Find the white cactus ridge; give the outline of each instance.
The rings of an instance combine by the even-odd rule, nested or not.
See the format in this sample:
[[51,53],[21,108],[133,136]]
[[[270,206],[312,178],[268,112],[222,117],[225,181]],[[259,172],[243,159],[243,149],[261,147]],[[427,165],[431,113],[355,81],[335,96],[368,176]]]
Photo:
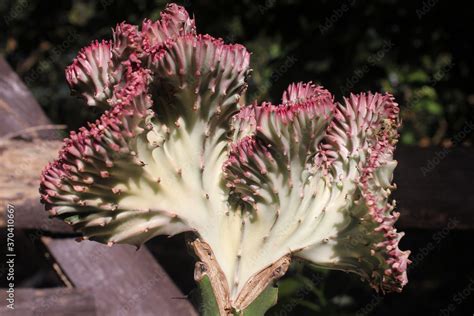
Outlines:
[[409,251],[399,251],[398,243],[402,235],[393,226],[399,215],[392,211],[396,204],[388,199],[395,186],[391,183],[394,167],[393,152],[398,136],[398,106],[390,94],[366,93],[351,95],[340,105],[326,89],[311,83],[293,84],[285,91],[280,106],[267,103],[238,106],[249,75],[249,54],[243,45],[229,45],[208,35],[196,34],[195,24],[184,8],[171,3],[162,13],[159,21],[145,20],[141,27],[121,23],[113,30],[113,40],[93,43],[82,50],[65,73],[72,92],[83,98],[88,105],[98,107],[104,112],[96,122],[71,133],[57,159],[45,168],[40,189],[42,201],[51,215],[63,219],[88,239],[108,244],[124,243],[139,246],[156,235],[173,235],[188,231],[192,232],[207,246],[221,277],[220,284],[230,301],[236,302],[243,291],[257,275],[283,258],[298,257],[322,267],[353,272],[368,280],[373,287],[385,291],[400,291],[407,281],[406,273]]

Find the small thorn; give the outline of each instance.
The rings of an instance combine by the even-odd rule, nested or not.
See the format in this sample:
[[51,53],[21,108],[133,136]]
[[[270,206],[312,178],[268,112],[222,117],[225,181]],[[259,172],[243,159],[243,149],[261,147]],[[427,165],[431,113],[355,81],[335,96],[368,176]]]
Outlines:
[[80,185],[74,185],[73,187],[74,191],[79,192],[84,192],[88,191],[88,188],[85,187]]
[[108,178],[110,175],[111,174],[107,171],[100,171],[100,176],[103,178]]
[[91,184],[95,181],[94,180],[91,176],[87,176],[83,178],[84,183],[89,184]]

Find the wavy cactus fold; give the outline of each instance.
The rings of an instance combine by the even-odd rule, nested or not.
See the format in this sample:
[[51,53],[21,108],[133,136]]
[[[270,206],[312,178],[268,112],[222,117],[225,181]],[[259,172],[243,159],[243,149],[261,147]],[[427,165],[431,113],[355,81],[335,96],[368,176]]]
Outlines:
[[391,182],[395,164],[393,153],[398,135],[398,107],[391,95],[371,94],[351,95],[340,105],[326,89],[312,83],[291,84],[284,93],[280,105],[268,103],[239,106],[249,73],[249,55],[244,46],[224,44],[222,40],[196,33],[195,23],[183,8],[172,4],[165,9],[158,21],[145,20],[140,28],[122,22],[113,30],[113,40],[93,43],[82,51],[65,72],[73,93],[83,98],[88,105],[100,107],[105,111],[96,122],[69,135],[57,160],[45,167],[40,190],[42,200],[50,214],[66,221],[83,234],[84,238],[109,244],[124,243],[139,246],[154,236],[192,232],[200,244],[195,249],[207,272],[219,302],[220,313],[243,310],[274,280],[284,274],[291,257],[298,257],[322,267],[353,272],[368,280],[375,289],[385,291],[400,291],[407,281],[406,272],[409,252],[399,250],[398,243],[402,235],[393,226],[399,215],[393,210],[396,204],[388,199],[395,186]]

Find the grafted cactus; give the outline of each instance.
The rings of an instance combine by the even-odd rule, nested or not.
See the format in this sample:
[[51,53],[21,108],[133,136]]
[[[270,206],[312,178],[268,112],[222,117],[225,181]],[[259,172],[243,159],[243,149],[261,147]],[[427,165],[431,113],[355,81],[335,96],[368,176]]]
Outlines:
[[112,41],[94,42],[83,50],[65,72],[73,93],[83,97],[89,106],[100,107],[104,112],[96,122],[69,135],[57,160],[47,166],[43,173],[41,187],[42,200],[50,214],[69,223],[86,238],[108,244],[125,243],[139,246],[154,236],[191,232],[195,237],[190,242],[198,258],[195,275],[197,282],[210,284],[217,309],[222,314],[243,312],[283,275],[293,257],[299,257],[321,267],[357,273],[379,291],[400,291],[407,281],[406,274],[409,251],[399,251],[398,243],[402,235],[393,226],[398,217],[389,196],[394,187],[391,182],[396,162],[392,157],[398,134],[398,107],[391,95],[367,94],[352,95],[337,104],[328,90],[311,83],[292,84],[284,93],[281,104],[239,105],[249,72],[249,54],[242,45],[228,45],[208,35],[197,35],[194,22],[182,7],[169,4],[157,22],[147,20],[139,27],[123,23],[115,27]]

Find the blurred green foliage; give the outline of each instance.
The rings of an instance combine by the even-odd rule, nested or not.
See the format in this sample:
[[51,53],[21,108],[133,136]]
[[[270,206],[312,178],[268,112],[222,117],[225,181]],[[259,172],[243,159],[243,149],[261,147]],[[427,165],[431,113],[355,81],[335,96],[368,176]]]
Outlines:
[[[410,2],[383,0],[375,2],[351,0],[341,1],[266,0],[262,1],[186,0],[178,1],[197,17],[198,31],[223,38],[228,42],[238,42],[247,46],[252,53],[252,66],[254,70],[247,95],[247,102],[260,101],[267,99],[278,102],[282,90],[292,81],[316,81],[331,90],[339,100],[350,92],[370,91],[389,91],[395,94],[402,108],[403,127],[401,141],[406,144],[435,145],[450,145],[450,139],[465,126],[466,121],[474,117],[474,94],[472,82],[473,60],[473,41],[469,39],[474,23],[470,16],[474,5],[464,2],[462,10],[446,1],[416,1]],[[80,106],[81,101],[71,97],[62,71],[72,60],[80,48],[86,45],[93,39],[110,38],[112,26],[124,20],[138,24],[145,17],[157,18],[167,1],[159,0],[104,0],[96,1],[74,0],[9,0],[0,2],[0,11],[2,26],[0,51],[25,81],[53,121],[66,124],[73,130],[97,115]],[[473,137],[471,133],[462,143],[469,144]]]

